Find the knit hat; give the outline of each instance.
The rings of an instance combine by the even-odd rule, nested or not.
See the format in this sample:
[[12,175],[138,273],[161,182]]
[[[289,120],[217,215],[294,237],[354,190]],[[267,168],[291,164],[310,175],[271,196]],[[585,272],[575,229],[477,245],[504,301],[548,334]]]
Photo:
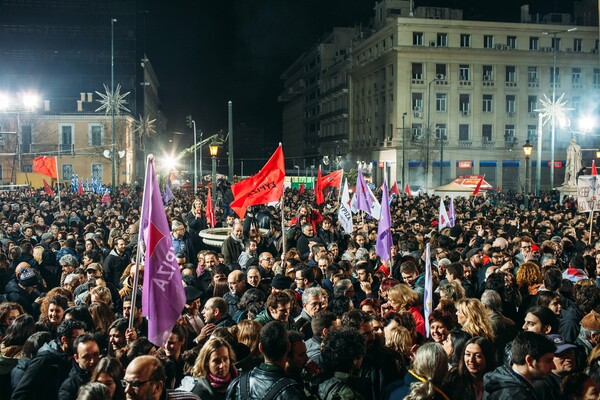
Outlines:
[[19,284],[24,287],[31,287],[36,286],[39,282],[39,278],[37,272],[37,271],[32,268],[26,268],[21,271],[21,272],[19,276]]
[[293,283],[291,278],[287,276],[279,274],[278,274],[273,277],[272,282],[271,284],[272,288],[280,290],[290,289],[291,284]]
[[591,331],[600,331],[600,314],[594,311],[592,311],[586,315],[581,321],[581,325],[582,327]]

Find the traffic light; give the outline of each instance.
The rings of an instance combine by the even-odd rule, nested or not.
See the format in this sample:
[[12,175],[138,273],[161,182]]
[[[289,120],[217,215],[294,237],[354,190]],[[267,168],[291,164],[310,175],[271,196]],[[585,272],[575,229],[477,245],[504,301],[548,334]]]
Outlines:
[[186,123],[189,128],[192,128],[193,124],[192,116],[191,115],[187,115],[186,118]]

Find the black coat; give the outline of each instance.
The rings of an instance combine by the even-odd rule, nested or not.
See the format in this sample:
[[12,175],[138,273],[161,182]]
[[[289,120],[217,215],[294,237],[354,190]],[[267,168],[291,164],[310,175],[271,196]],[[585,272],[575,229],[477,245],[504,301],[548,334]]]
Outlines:
[[202,399],[221,400],[225,400],[226,396],[226,393],[221,393],[214,390],[210,384],[209,380],[205,377],[198,379],[195,384],[191,392],[197,395]]
[[[282,379],[286,380],[287,385],[283,390],[276,398],[279,400],[295,400],[306,399],[302,386],[292,379],[285,377],[284,371],[277,367],[272,365],[261,364],[260,366],[255,368],[247,374],[243,374],[230,383],[227,393],[226,399],[230,400],[253,399],[263,399],[267,393],[276,383]],[[248,386],[249,393],[242,393],[240,381],[243,379],[249,379]]]
[[532,385],[525,378],[514,372],[511,367],[501,366],[484,376],[484,400],[539,400]]
[[59,400],[76,400],[78,391],[81,386],[89,382],[91,375],[86,371],[81,369],[77,363],[73,363],[71,370],[68,377],[62,384],[59,390]]
[[39,294],[35,289],[33,292],[29,293],[23,288],[19,285],[17,281],[13,279],[6,285],[5,292],[6,296],[6,300],[10,302],[15,302],[21,305],[26,313],[32,316],[36,319],[39,315],[39,307],[34,306],[35,300]]

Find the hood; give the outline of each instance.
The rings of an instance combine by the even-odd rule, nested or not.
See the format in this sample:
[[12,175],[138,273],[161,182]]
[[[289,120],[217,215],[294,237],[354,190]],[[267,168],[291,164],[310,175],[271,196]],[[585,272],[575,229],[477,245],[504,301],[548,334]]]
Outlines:
[[7,295],[11,293],[20,293],[25,294],[25,290],[18,285],[17,281],[13,279],[9,281],[5,288],[5,294]]
[[488,373],[484,377],[484,388],[485,392],[490,393],[500,390],[505,390],[513,387],[515,388],[524,386],[524,383],[520,381],[520,377],[512,371],[512,369],[505,366],[501,366],[493,371]]

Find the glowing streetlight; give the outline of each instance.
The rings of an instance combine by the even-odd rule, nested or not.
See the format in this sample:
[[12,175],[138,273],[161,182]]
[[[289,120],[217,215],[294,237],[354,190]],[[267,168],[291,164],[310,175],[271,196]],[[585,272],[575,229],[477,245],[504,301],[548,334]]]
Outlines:
[[218,154],[218,150],[219,148],[218,144],[214,138],[209,147],[209,153],[211,157],[212,163],[212,201],[214,209],[216,210],[216,158]]
[[523,145],[523,149],[526,161],[526,181],[524,197],[524,206],[527,211],[528,207],[528,202],[529,198],[528,198],[530,191],[530,179],[531,181],[530,172],[530,157],[532,153],[533,147],[530,143],[530,141],[526,139],[526,143],[527,144]]

